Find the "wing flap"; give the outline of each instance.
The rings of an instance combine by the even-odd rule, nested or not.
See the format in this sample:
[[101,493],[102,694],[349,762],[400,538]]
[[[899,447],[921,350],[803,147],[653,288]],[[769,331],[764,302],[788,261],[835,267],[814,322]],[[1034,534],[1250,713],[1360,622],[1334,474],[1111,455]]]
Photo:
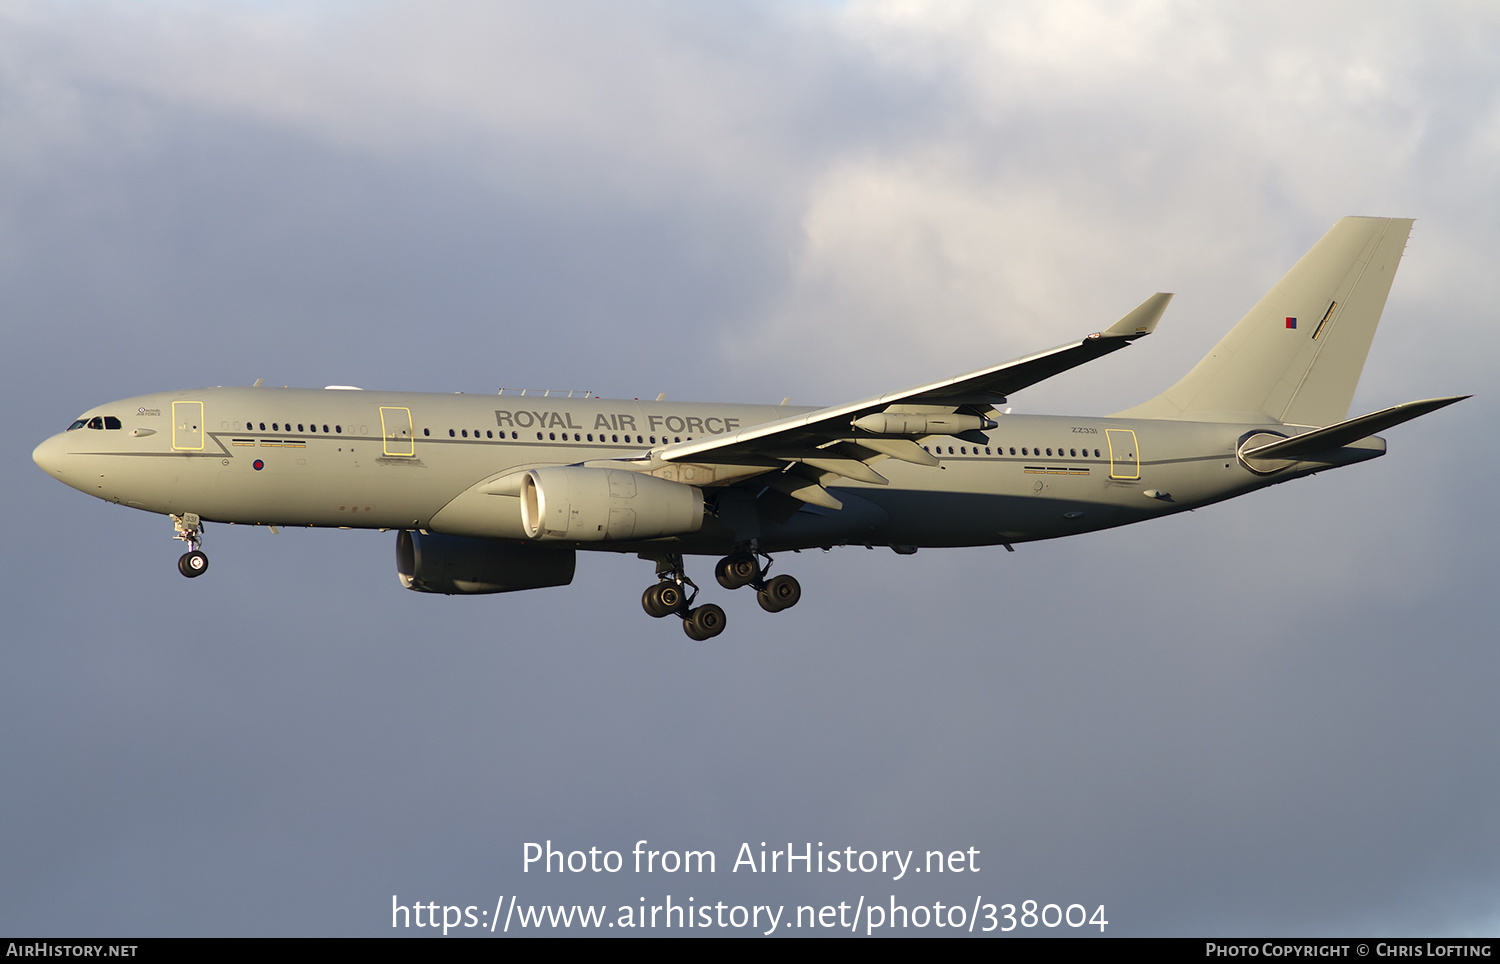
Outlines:
[[837,510],[843,508],[843,503],[826,491],[819,482],[808,480],[799,475],[784,473],[770,473],[761,479],[767,486],[802,502]]
[[913,440],[904,438],[871,438],[845,439],[840,442],[839,449],[857,449],[871,452],[873,456],[884,455],[901,461],[930,467],[938,465],[939,461]]

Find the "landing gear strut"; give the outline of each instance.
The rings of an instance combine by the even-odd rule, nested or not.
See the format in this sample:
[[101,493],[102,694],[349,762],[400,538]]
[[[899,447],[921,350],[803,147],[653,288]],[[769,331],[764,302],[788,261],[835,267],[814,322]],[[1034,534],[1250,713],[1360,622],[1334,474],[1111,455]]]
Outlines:
[[[770,556],[759,552],[752,542],[750,549],[738,549],[719,561],[715,569],[716,578],[724,588],[732,590],[749,585],[756,589],[758,602],[765,611],[775,613],[791,607],[800,600],[800,584],[791,575],[781,575],[766,579],[771,563]],[[765,565],[761,564],[757,557],[765,558]]]
[[642,605],[647,614],[657,618],[676,615],[682,618],[684,631],[690,638],[700,641],[722,634],[727,622],[723,609],[713,603],[694,608],[692,604],[698,593],[698,588],[685,574],[681,555],[673,553],[657,559],[658,582],[643,592]]
[[185,513],[181,515],[171,515],[176,531],[173,539],[187,543],[189,550],[179,558],[178,567],[183,576],[194,578],[204,573],[208,567],[208,557],[199,548],[202,542],[204,526],[199,516],[193,513]]

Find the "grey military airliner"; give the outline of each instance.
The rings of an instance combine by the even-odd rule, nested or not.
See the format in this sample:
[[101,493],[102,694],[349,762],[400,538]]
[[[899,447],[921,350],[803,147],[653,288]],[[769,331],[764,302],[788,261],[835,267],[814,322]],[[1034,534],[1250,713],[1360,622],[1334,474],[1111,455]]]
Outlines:
[[107,501],[170,516],[188,550],[178,561],[183,576],[200,577],[209,565],[201,546],[206,522],[397,530],[397,576],[412,591],[479,594],[568,585],[579,549],[633,553],[655,563],[657,580],[642,595],[651,617],[678,616],[691,639],[716,637],[727,623],[721,606],[696,603],[700,590],[686,574],[683,555],[720,556],[714,574],[725,589],[752,587],[762,608],[775,613],[795,605],[802,592],[793,575],[771,575],[772,553],[816,547],[885,545],[902,554],[926,547],[1013,545],[1124,525],[1229,499],[1269,485],[1382,456],[1387,446],[1378,432],[1467,397],[1428,398],[1348,419],[1352,397],[1412,224],[1411,220],[1353,217],[1340,220],[1191,371],[1164,393],[1107,418],[1007,414],[1007,396],[1151,334],[1172,296],[1156,293],[1110,328],[1054,349],[932,383],[827,408],[625,401],[578,393],[472,395],[375,392],[336,386],[324,389],[210,388],[139,396],[95,407],[34,449],[34,462],[65,484]]

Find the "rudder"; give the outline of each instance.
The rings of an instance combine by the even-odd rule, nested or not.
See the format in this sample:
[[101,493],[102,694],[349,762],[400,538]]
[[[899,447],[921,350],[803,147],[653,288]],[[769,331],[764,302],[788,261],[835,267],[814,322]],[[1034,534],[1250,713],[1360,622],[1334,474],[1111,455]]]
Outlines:
[[1323,426],[1345,419],[1413,222],[1409,219],[1346,217],[1337,222],[1193,369],[1166,392],[1116,415],[1120,417],[1255,421],[1267,418],[1290,424]]

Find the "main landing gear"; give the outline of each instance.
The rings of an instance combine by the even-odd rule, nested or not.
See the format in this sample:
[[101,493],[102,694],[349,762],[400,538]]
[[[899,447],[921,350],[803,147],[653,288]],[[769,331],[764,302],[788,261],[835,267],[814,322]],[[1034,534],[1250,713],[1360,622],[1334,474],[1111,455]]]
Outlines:
[[732,590],[748,585],[756,589],[758,602],[765,611],[774,613],[793,607],[800,599],[800,585],[794,577],[785,574],[766,579],[765,574],[769,569],[771,562],[769,555],[760,554],[766,561],[764,567],[759,563],[756,551],[739,550],[727,556],[716,565],[715,572],[717,580],[724,588]]
[[[699,589],[685,574],[681,554],[669,554],[657,559],[658,582],[645,590],[642,597],[643,610],[658,619],[674,614],[682,618],[684,631],[693,640],[706,640],[724,632],[727,620],[723,608],[713,604],[693,607]],[[796,578],[785,574],[766,579],[765,575],[770,565],[770,557],[753,549],[735,551],[719,561],[715,568],[715,576],[722,587],[733,590],[749,585],[756,589],[758,602],[765,611],[775,613],[791,607],[800,600],[801,590]],[[763,566],[757,556],[766,560]]]
[[204,573],[208,567],[208,557],[200,549],[204,527],[199,515],[192,513],[171,516],[176,530],[174,539],[186,543],[190,550],[179,558],[178,567],[182,575],[189,578],[194,578]]
[[722,634],[727,622],[723,609],[712,603],[693,609],[692,604],[698,593],[698,587],[685,575],[681,554],[671,554],[658,560],[657,567],[658,582],[643,593],[642,606],[648,614],[657,618],[676,615],[682,618],[684,631],[690,638],[700,641]]

